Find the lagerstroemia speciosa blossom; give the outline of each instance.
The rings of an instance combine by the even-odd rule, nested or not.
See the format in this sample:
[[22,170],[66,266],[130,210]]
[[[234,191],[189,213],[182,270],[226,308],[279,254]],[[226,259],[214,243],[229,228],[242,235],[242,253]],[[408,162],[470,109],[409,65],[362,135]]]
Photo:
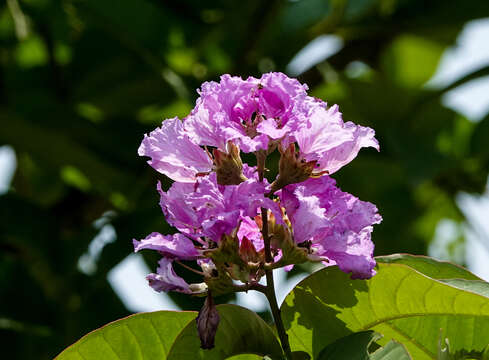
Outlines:
[[[159,182],[157,188],[160,195],[160,205],[167,222],[178,231],[174,234],[153,233],[140,241],[134,240],[135,251],[149,249],[158,251],[162,256],[156,273],[148,275],[149,284],[157,291],[175,291],[194,294],[212,290],[213,294],[239,290],[239,282],[245,285],[258,282],[267,269],[292,266],[307,261],[319,261],[328,266],[335,265],[355,278],[367,279],[375,274],[371,236],[373,225],[382,222],[376,206],[340,190],[330,176],[354,159],[362,147],[380,148],[372,129],[343,121],[337,105],[329,107],[322,100],[308,96],[307,86],[281,73],[267,73],[259,79],[251,77],[246,79],[223,74],[219,82],[207,82],[202,85],[195,107],[185,119],[166,119],[161,126],[145,136],[139,149],[139,154],[150,158],[148,162],[154,169],[175,181],[166,191]],[[188,267],[188,261],[194,261],[202,278],[202,283],[190,284],[178,275],[179,266]],[[270,183],[263,175],[274,151],[279,151],[278,174]],[[268,225],[266,231],[274,261],[265,261],[263,231],[264,220]],[[240,152],[255,154],[257,166],[251,166],[242,161]]]

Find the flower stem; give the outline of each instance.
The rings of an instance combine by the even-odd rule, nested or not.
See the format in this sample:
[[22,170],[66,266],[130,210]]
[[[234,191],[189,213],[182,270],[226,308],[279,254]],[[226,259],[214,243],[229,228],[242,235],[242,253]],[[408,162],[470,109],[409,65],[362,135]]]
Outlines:
[[[287,360],[292,360],[292,355],[287,333],[286,333],[281,316],[280,309],[279,309],[275,292],[273,270],[271,269],[265,269],[265,272],[267,284],[263,292],[267,298],[269,303],[277,331],[285,356]],[[268,209],[261,207],[262,227],[262,234],[264,242],[265,260],[266,263],[273,263],[273,257],[271,251],[268,224]],[[257,152],[257,165],[259,178],[260,182],[264,180],[264,176],[266,156],[266,152]]]
[[204,273],[193,268],[185,264],[178,260],[175,260],[176,263],[181,266],[190,271],[202,276],[206,276],[205,275]]
[[[264,293],[268,300],[282,347],[287,360],[292,360],[292,355],[287,334],[284,327],[275,292],[273,270],[271,269],[266,269],[265,272],[267,284]],[[268,264],[273,261],[270,246],[270,240],[268,234],[268,210],[264,208],[261,208],[262,220],[262,233],[264,241],[265,253],[265,260]]]

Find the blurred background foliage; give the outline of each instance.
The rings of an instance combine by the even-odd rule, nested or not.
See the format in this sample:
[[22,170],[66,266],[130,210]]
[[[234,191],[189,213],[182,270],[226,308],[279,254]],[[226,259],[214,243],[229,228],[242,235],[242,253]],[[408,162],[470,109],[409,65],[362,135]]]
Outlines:
[[[489,116],[477,123],[443,106],[439,98],[449,90],[489,73],[487,66],[441,88],[431,89],[423,85],[434,75],[444,49],[452,45],[466,21],[489,16],[489,1],[356,0],[239,1],[73,0],[7,0],[0,8],[0,145],[10,145],[16,152],[17,168],[9,191],[0,196],[0,335],[3,357],[11,359],[49,359],[87,332],[130,313],[106,280],[108,272],[132,252],[131,238],[142,238],[152,231],[171,232],[162,216],[155,187],[158,176],[136,153],[143,135],[159,125],[164,118],[187,115],[197,96],[195,89],[205,80],[215,80],[223,73],[258,76],[265,71],[285,71],[295,55],[316,37],[331,33],[342,39],[343,47],[332,56],[301,73],[298,78],[309,85],[312,94],[340,107],[345,119],[376,129],[382,152],[363,150],[357,159],[334,176],[342,189],[376,204],[385,220],[373,231],[377,255],[399,252],[425,254],[440,219],[465,220],[454,199],[458,192],[481,193],[485,188],[489,166]],[[83,261],[90,253],[90,243],[106,224],[111,224],[117,235],[83,266]],[[173,295],[175,301],[185,309],[197,309],[201,301]],[[157,256],[144,254],[150,268],[155,269]]]

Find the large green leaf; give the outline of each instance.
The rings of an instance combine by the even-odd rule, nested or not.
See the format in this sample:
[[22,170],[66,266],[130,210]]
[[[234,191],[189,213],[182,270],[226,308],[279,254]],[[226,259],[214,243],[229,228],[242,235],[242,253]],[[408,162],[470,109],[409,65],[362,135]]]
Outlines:
[[[489,343],[489,298],[484,296],[485,290],[480,281],[458,279],[453,286],[431,278],[404,264],[392,263],[379,263],[376,276],[368,280],[352,280],[336,267],[327,268],[313,274],[298,284],[285,300],[282,306],[282,312],[293,350],[300,350],[309,352],[316,356],[326,346],[339,338],[354,332],[372,330],[384,335],[380,345],[392,339],[402,342],[414,359],[436,359],[437,342],[440,337],[448,338],[454,353],[463,349],[467,351],[481,351]],[[426,261],[412,257],[409,261]]]
[[178,312],[164,311],[138,314],[117,321],[101,328],[85,336],[58,356],[56,360],[91,360],[100,359],[115,360],[132,359],[150,360],[179,359],[222,359],[240,354],[248,353],[271,356],[273,359],[280,358],[282,354],[280,345],[273,331],[259,316],[247,309],[233,305],[217,305],[220,316],[220,322],[215,341],[215,347],[211,350],[205,350],[201,349],[195,321],[196,312]]
[[108,360],[165,359],[175,339],[182,330],[197,316],[197,312],[182,312],[161,311],[157,312],[137,314],[114,322],[90,333],[61,353],[56,360],[92,360],[104,359]]
[[394,254],[390,255],[376,257],[376,261],[379,263],[403,264],[411,267],[425,275],[435,279],[455,279],[478,280],[482,280],[466,269],[458,265],[449,262],[436,260],[436,259],[421,255],[399,254]]
[[394,341],[390,341],[385,347],[377,349],[375,352],[369,352],[373,342],[380,339],[381,335],[372,331],[362,331],[339,339],[334,342],[321,351],[318,358],[320,360],[410,360],[412,359],[406,349],[400,344]]
[[217,305],[220,316],[220,322],[216,336],[215,343],[215,347],[211,350],[201,350],[195,322],[189,323],[176,339],[168,355],[168,359],[224,359],[228,357],[242,353],[251,353],[261,355],[267,355],[274,359],[282,357],[282,351],[279,343],[271,328],[255,313],[245,308],[234,305]]

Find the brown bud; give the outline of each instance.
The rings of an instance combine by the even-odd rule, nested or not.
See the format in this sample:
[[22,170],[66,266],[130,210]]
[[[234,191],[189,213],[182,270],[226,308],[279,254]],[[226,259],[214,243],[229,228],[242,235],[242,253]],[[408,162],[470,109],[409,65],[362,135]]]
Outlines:
[[279,165],[279,175],[276,180],[272,184],[272,193],[290,184],[298,183],[306,180],[313,175],[313,171],[316,164],[316,160],[307,162],[301,159],[298,159],[296,153],[294,144],[290,144],[287,148],[278,147],[281,154]]
[[231,142],[227,142],[227,152],[223,152],[215,148],[213,152],[215,169],[217,177],[217,183],[221,185],[236,185],[247,180],[242,172],[243,166],[240,156],[240,152],[238,147]]
[[262,260],[260,256],[256,250],[254,245],[246,236],[242,238],[239,251],[241,257],[245,263],[258,263]]
[[220,320],[220,317],[218,312],[213,301],[212,295],[209,291],[206,299],[203,306],[200,311],[196,319],[197,327],[202,349],[212,349],[214,346],[215,337]]

